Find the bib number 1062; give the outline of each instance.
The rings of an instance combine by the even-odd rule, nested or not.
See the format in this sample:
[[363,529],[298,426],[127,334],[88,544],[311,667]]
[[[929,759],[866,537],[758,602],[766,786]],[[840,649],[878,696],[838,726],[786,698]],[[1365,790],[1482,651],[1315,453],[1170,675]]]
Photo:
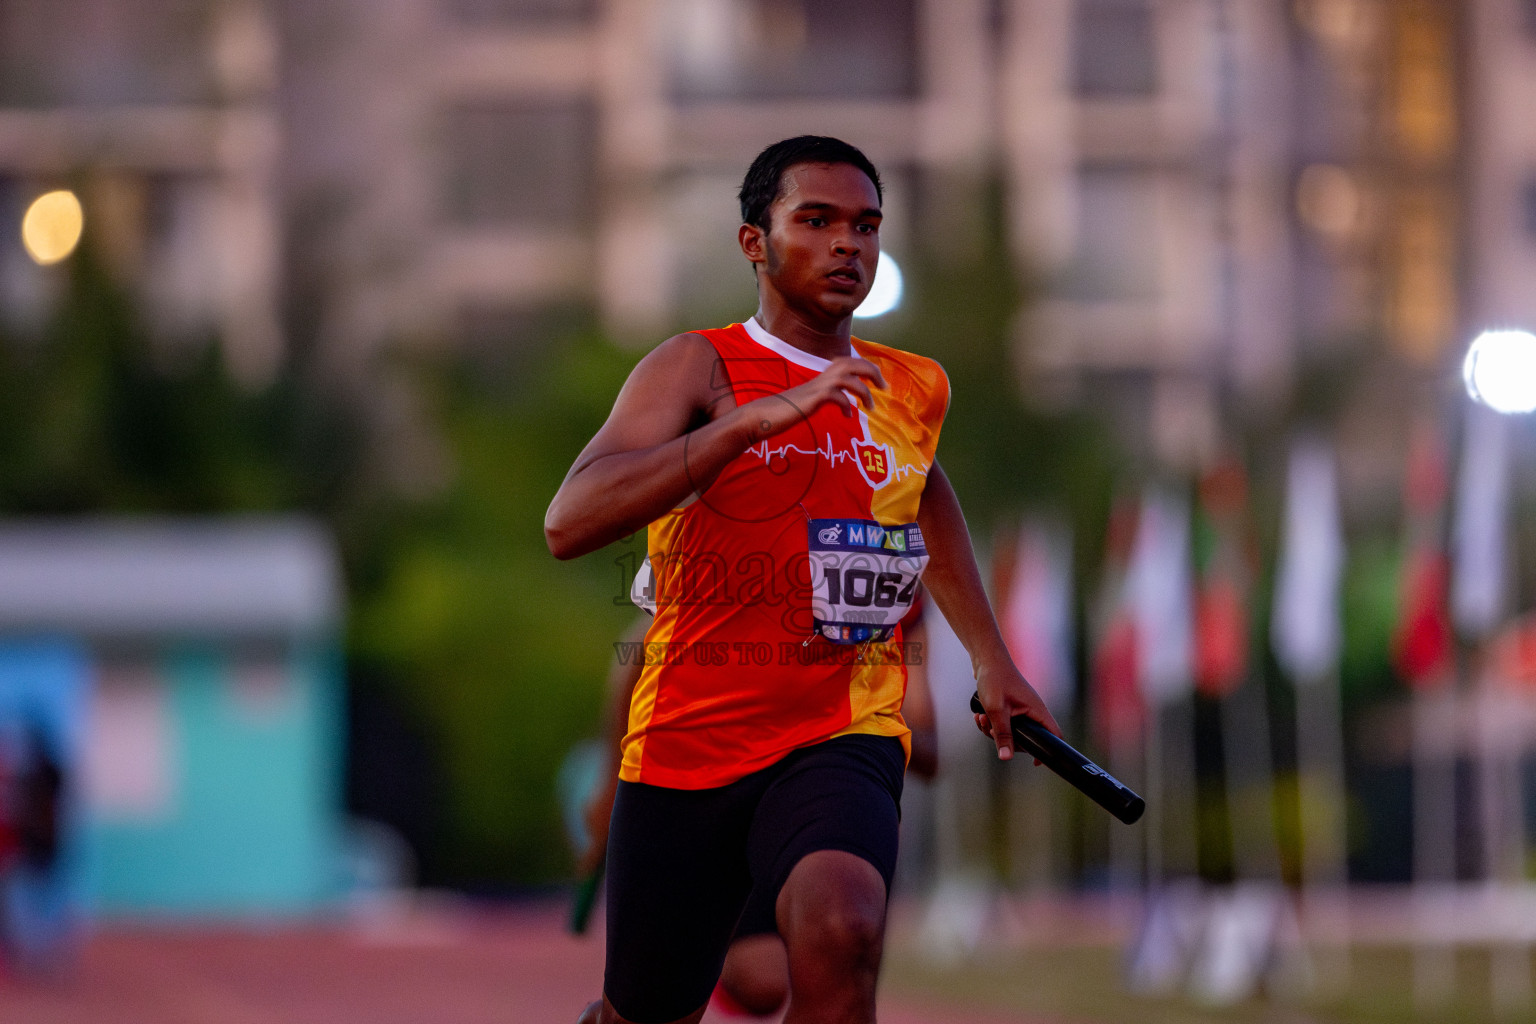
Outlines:
[[865,568],[840,568],[824,565],[824,579],[827,586],[829,604],[834,606],[890,608],[898,604],[910,606],[918,578],[916,574],[908,575],[897,572],[877,571]]

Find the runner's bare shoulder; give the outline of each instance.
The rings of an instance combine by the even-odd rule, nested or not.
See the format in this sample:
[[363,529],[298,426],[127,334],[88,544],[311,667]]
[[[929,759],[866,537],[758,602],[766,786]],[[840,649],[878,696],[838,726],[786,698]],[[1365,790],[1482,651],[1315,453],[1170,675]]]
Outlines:
[[576,460],[573,473],[605,455],[650,447],[678,438],[713,416],[709,411],[719,396],[712,382],[717,373],[718,356],[709,341],[699,334],[687,333],[674,336],[656,346],[638,362],[623,386],[606,421]]

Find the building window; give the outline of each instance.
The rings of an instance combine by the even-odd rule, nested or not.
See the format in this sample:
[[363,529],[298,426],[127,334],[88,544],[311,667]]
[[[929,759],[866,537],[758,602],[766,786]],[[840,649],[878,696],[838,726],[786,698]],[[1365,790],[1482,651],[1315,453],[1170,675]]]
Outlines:
[[843,0],[837,3],[802,0],[674,0],[666,33],[674,49],[674,94],[682,100],[903,97],[915,94],[918,64],[916,0]]
[[1069,297],[1084,302],[1134,301],[1153,299],[1159,294],[1160,238],[1157,204],[1157,183],[1154,174],[1145,168],[1120,166],[1089,166],[1079,171],[1076,254],[1065,290]]
[[595,120],[590,106],[580,102],[530,105],[493,104],[465,106],[450,110],[446,116],[447,183],[446,212],[451,220],[466,225],[513,225],[540,228],[577,228],[589,223],[594,202]]
[[595,10],[595,0],[445,0],[447,11],[454,20],[469,26],[505,26],[585,21],[591,18]]
[[207,16],[183,0],[136,0],[132,3],[103,3],[96,0],[6,0],[0,3],[0,106],[37,106],[167,104],[208,102],[216,97],[215,78],[211,71]]
[[1081,97],[1095,98],[1138,97],[1153,94],[1158,86],[1154,11],[1148,0],[1079,0],[1075,17],[1074,60],[1075,89]]

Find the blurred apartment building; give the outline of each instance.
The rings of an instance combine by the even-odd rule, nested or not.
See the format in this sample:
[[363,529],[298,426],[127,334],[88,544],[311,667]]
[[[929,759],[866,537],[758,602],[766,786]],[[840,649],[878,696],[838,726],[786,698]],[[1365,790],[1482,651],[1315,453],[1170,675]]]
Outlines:
[[46,188],[70,187],[81,194],[92,244],[119,282],[139,297],[161,341],[168,346],[219,337],[227,347],[235,373],[252,383],[268,379],[284,354],[278,307],[282,213],[277,188],[280,131],[273,95],[279,72],[271,20],[257,0],[191,4],[174,0],[5,0],[0,5],[0,214],[7,224],[0,245],[0,324],[9,335],[26,338],[44,319],[64,285],[63,268],[37,268],[24,253],[17,228],[27,203]]
[[[897,256],[967,245],[977,229],[963,198],[994,176],[1004,183],[1013,256],[1038,298],[1018,318],[1020,362],[1037,397],[1110,409],[1150,456],[1195,462],[1215,444],[1226,412],[1281,402],[1300,369],[1349,350],[1393,364],[1364,436],[1426,399],[1471,330],[1487,322],[1536,325],[1536,117],[1536,0],[485,0],[5,0],[0,3],[0,166],[10,211],[39,183],[84,174],[104,238],[162,321],[214,325],[252,380],[271,372],[285,345],[317,350],[344,375],[367,379],[376,354],[398,345],[454,346],[477,358],[510,359],[549,336],[551,323],[596,311],[617,338],[642,346],[677,328],[744,315],[752,284],[735,251],[735,190],[744,166],[766,142],[803,131],[840,135],[865,148],[890,179],[885,246]],[[2,269],[6,316],[26,317],[48,285],[8,241]]]
[[1466,302],[1476,326],[1516,326],[1531,329],[1536,323],[1536,176],[1536,28],[1536,3],[1531,0],[1507,0],[1471,5],[1467,15],[1466,78],[1473,131],[1469,133],[1466,208],[1469,264]]
[[644,345],[678,328],[740,315],[752,305],[751,282],[734,250],[735,189],[744,166],[765,142],[805,131],[841,135],[866,149],[890,179],[885,245],[895,256],[963,250],[978,230],[966,200],[993,175],[1005,185],[1012,252],[1039,299],[1019,315],[1020,362],[1038,398],[1108,409],[1147,454],[1177,464],[1198,461],[1217,443],[1225,414],[1282,402],[1300,370],[1348,355],[1385,366],[1354,428],[1362,466],[1397,467],[1392,446],[1414,409],[1434,404],[1437,382],[1473,329],[1487,322],[1536,324],[1528,272],[1536,253],[1531,71],[1536,49],[1530,0],[627,0],[342,0],[287,9],[290,198],[321,254],[307,280],[329,277],[324,336],[360,358],[388,339],[420,337],[501,355],[541,343],[553,318],[594,307],[615,337]]

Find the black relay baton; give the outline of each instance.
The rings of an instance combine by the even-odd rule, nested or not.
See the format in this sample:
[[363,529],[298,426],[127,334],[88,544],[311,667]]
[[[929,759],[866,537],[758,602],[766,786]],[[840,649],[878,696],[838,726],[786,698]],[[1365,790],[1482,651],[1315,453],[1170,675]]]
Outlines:
[[[1132,824],[1139,820],[1145,811],[1145,800],[1043,725],[1024,714],[1012,716],[1011,725],[1016,747],[1025,751],[1126,824]],[[985,715],[987,711],[974,693],[969,704],[974,713]]]

